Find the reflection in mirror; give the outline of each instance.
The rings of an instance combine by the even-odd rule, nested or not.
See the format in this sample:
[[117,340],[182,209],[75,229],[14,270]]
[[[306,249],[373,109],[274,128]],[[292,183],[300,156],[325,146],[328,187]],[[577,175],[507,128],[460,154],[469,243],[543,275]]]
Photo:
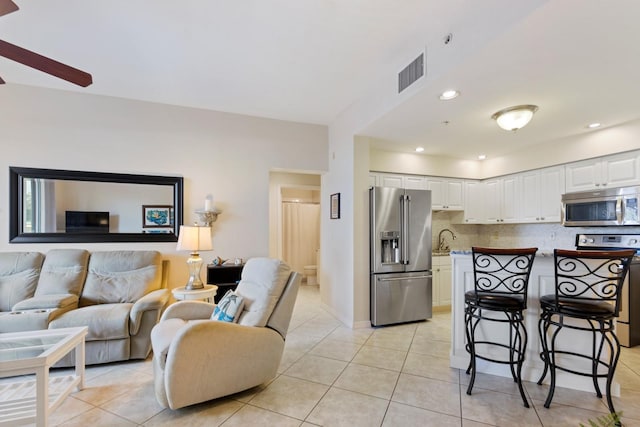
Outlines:
[[94,242],[123,241],[176,241],[176,234],[182,218],[182,177],[173,177],[38,169],[10,167],[11,192],[10,242]]

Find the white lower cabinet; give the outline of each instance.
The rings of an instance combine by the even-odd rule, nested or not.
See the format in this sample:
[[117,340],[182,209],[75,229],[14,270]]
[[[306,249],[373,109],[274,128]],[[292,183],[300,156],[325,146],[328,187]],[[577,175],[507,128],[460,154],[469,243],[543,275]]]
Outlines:
[[451,306],[451,276],[451,261],[450,256],[433,256],[432,259],[433,279],[433,283],[432,287],[433,291],[433,307],[444,307]]

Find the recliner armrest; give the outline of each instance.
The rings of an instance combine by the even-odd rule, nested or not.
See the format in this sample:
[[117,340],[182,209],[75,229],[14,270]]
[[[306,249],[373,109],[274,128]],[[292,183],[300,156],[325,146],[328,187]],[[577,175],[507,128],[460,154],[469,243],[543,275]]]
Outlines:
[[187,301],[179,301],[169,306],[162,315],[161,321],[164,320],[174,318],[179,318],[185,320],[193,320],[210,319],[216,305],[200,301],[189,300]]
[[143,296],[143,297],[136,301],[132,307],[130,314],[130,331],[131,335],[137,334],[141,322],[142,316],[145,312],[156,310],[160,312],[167,303],[169,299],[169,291],[166,289],[159,289]]
[[46,295],[36,296],[19,302],[12,307],[12,311],[17,311],[39,309],[65,309],[65,311],[73,308],[77,308],[79,299],[77,295],[71,294],[53,294],[51,295]]

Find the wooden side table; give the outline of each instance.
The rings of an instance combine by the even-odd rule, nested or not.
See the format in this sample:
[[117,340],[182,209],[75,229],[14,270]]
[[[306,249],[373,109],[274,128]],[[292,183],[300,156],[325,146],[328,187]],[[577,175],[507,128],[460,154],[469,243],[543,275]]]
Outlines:
[[203,300],[210,303],[214,303],[214,298],[218,290],[218,286],[214,285],[204,285],[203,289],[188,290],[183,287],[176,288],[172,290],[172,294],[176,300]]

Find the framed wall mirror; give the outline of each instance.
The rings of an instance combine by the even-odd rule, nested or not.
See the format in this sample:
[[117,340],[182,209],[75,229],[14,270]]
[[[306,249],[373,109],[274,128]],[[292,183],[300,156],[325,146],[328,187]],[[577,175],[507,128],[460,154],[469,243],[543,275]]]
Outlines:
[[174,242],[183,219],[183,177],[144,175],[10,167],[10,243],[113,242]]

